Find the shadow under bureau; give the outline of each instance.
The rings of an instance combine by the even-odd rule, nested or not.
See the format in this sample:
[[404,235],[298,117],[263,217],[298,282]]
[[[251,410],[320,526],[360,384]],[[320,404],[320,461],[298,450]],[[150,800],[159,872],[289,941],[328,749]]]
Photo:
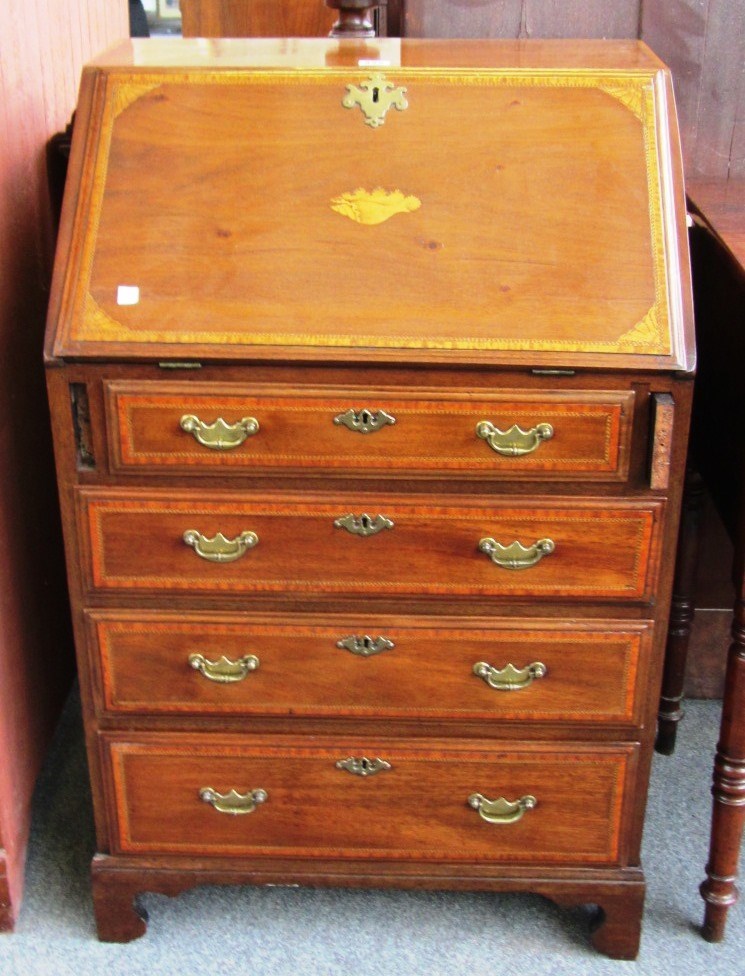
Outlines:
[[83,78],[50,314],[47,364],[98,839],[93,878],[99,937],[124,942],[145,932],[135,897],[144,890],[173,894],[200,883],[277,883],[532,891],[564,904],[595,903],[601,908],[594,943],[613,957],[632,958],[638,947],[644,887],[639,855],[670,591],[693,365],[684,203],[668,72],[638,43],[332,41],[130,42],[87,69]]

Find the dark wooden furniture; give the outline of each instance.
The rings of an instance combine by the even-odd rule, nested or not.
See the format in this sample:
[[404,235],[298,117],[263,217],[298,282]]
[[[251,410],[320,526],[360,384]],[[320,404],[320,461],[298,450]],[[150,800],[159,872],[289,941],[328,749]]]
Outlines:
[[336,18],[335,12],[324,6],[320,0],[290,0],[280,3],[275,0],[180,0],[183,37],[320,37],[327,36]]
[[[743,313],[743,268],[745,264],[745,232],[743,226],[745,207],[745,181],[716,181],[693,181],[687,186],[691,216],[692,260],[699,364],[678,546],[658,724],[657,751],[670,756],[675,750],[678,725],[683,716],[682,707],[692,632],[696,612],[695,586],[702,540],[700,525],[706,493],[710,494],[731,540],[738,539],[739,477],[737,473],[739,438],[734,438],[730,449],[716,431],[737,415],[739,391],[739,336]],[[737,560],[735,556],[734,583],[737,588]],[[718,449],[712,449],[719,436]]]
[[696,226],[692,232],[698,349],[698,375],[691,431],[691,466],[679,550],[677,578],[679,594],[677,621],[669,648],[663,692],[661,735],[664,751],[672,751],[675,741],[675,703],[680,701],[691,615],[691,571],[695,553],[697,502],[703,483],[708,488],[735,547],[733,575],[736,597],[727,672],[721,731],[714,771],[712,833],[707,878],[700,889],[707,905],[703,933],[710,942],[723,938],[727,912],[736,899],[735,881],[745,814],[745,586],[745,538],[743,522],[745,511],[745,441],[742,436],[745,413],[742,373],[745,349],[745,181],[690,183],[688,191]]
[[563,904],[594,903],[602,908],[594,944],[612,956],[630,959],[637,952],[644,890],[639,854],[671,582],[691,391],[692,333],[681,169],[667,73],[639,44],[402,42],[377,41],[222,42],[213,54],[198,42],[129,44],[86,72],[77,120],[48,333],[47,363],[98,836],[93,878],[99,937],[124,942],[146,930],[133,900],[143,890],[173,894],[199,883],[292,883],[534,891]]
[[181,0],[182,32],[184,37],[322,37],[330,35],[352,37],[399,36],[402,0],[351,0],[329,0],[325,5],[319,0],[212,0]]

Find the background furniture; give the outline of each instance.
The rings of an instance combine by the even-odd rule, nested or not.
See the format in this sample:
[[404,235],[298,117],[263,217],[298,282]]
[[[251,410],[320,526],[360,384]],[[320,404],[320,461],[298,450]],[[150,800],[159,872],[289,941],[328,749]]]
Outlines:
[[683,510],[676,576],[677,606],[672,615],[672,637],[668,646],[660,737],[664,752],[673,750],[692,614],[691,585],[695,562],[700,499],[705,484],[735,546],[732,573],[736,597],[724,697],[721,733],[714,770],[712,835],[707,877],[701,889],[706,905],[704,936],[712,942],[723,938],[727,912],[737,897],[734,883],[745,816],[745,550],[745,437],[745,401],[742,372],[745,352],[745,180],[689,182],[688,193],[695,224],[691,235],[697,328],[698,368],[691,432],[689,473]]
[[[712,942],[723,938],[727,912],[737,897],[735,881],[745,818],[745,436],[745,401],[741,369],[745,354],[745,180],[720,184],[692,184],[689,191],[700,216],[727,251],[715,293],[710,295],[700,329],[699,405],[697,411],[694,462],[708,483],[735,545],[733,580],[736,596],[724,696],[721,732],[714,768],[712,832],[707,877],[701,889],[706,905],[703,935]],[[736,433],[731,440],[723,436],[723,428]]]
[[50,0],[0,5],[0,84],[4,108],[0,120],[0,413],[0,535],[3,544],[0,559],[0,931],[12,928],[20,906],[31,797],[36,776],[72,678],[73,662],[57,503],[42,364],[40,357],[53,250],[53,221],[46,180],[45,146],[50,136],[66,124],[75,106],[80,66],[100,48],[127,35],[127,6],[125,0],[99,0],[94,7],[83,0],[71,0],[63,6]]
[[[181,0],[182,32],[184,37],[327,37],[338,17],[338,5],[334,3],[326,5],[319,0],[212,0]],[[401,7],[403,0],[385,0],[381,3],[357,3],[361,9],[372,8],[372,20],[377,36],[398,36],[401,31]]]
[[199,0],[181,0],[182,32],[184,37],[294,37],[327,36],[336,18],[335,12],[326,7],[321,0],[288,0],[282,3],[274,0]]

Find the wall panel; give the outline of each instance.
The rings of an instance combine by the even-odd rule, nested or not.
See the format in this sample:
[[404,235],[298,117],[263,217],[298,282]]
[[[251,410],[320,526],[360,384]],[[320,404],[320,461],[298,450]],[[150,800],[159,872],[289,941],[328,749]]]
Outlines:
[[526,37],[559,38],[573,37],[588,38],[625,38],[637,36],[640,13],[639,7],[640,0],[615,0],[611,3],[606,0],[524,0],[524,11],[523,20]]
[[612,3],[602,0],[437,0],[405,0],[405,28],[408,36],[435,37],[502,37],[506,38],[531,37],[555,38],[568,37],[635,37],[638,31],[640,0],[616,0]]
[[411,37],[464,37],[474,38],[509,37],[513,38],[521,36],[523,0],[442,0],[434,4],[429,0],[404,0],[404,34]]
[[52,222],[46,180],[45,153],[46,141],[69,121],[76,102],[79,73],[84,61],[128,33],[128,0],[8,0],[0,5],[0,416],[0,539],[0,741],[0,928],[11,926],[19,905],[31,797],[35,779],[73,672],[60,538],[42,364],[42,341],[52,253]]
[[745,5],[739,0],[644,0],[640,35],[672,68],[678,105],[688,178],[723,178],[745,176]]

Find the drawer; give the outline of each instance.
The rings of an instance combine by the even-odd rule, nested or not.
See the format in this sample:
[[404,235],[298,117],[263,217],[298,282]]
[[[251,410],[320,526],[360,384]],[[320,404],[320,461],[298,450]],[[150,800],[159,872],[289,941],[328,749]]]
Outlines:
[[468,391],[391,392],[297,389],[240,385],[111,381],[104,385],[112,469],[140,473],[177,470],[185,474],[273,471],[336,472],[364,477],[424,474],[566,479],[626,480],[635,394],[627,391],[512,392],[475,395]]
[[[506,742],[491,747],[459,741],[343,740],[307,744],[291,737],[278,745],[276,737],[236,738],[152,733],[122,739],[113,735],[102,736],[105,766],[109,769],[116,817],[112,840],[115,853],[166,853],[200,855],[286,855],[295,857],[424,858],[447,861],[565,862],[599,864],[619,863],[621,830],[637,760],[636,744],[553,746]],[[519,806],[501,809],[500,799]],[[345,766],[368,773],[360,776]]]
[[513,499],[468,499],[467,505],[457,498],[416,496],[319,496],[315,502],[300,494],[215,493],[212,501],[195,492],[127,492],[122,490],[80,489],[80,514],[87,538],[87,584],[94,589],[198,593],[268,593],[359,596],[405,594],[512,597],[649,599],[655,579],[663,502],[655,501],[614,503],[602,500],[539,499],[516,506]]
[[287,616],[246,621],[243,615],[129,611],[88,611],[88,621],[100,661],[105,708],[113,713],[383,717],[549,722],[566,721],[628,725],[639,723],[637,690],[645,687],[652,630],[646,622],[594,621],[581,627],[575,622],[526,620],[517,627],[514,620],[450,620],[351,616],[323,624],[298,616],[290,625]]

